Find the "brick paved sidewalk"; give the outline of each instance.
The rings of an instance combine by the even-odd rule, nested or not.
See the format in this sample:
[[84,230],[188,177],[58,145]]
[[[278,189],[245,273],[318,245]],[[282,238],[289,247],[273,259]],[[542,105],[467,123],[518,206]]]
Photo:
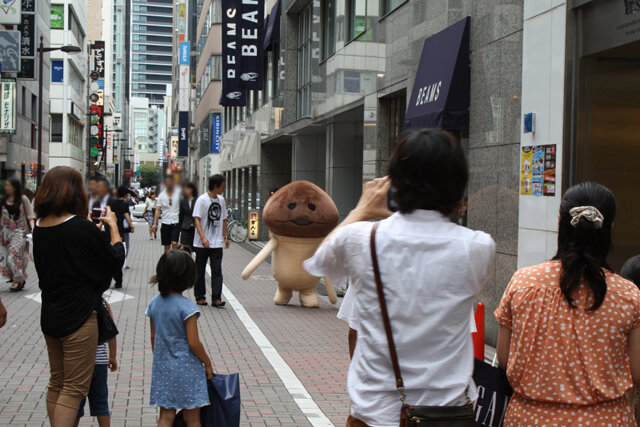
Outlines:
[[[253,279],[245,282],[240,279],[240,272],[253,255],[235,244],[225,255],[223,266],[225,284],[292,370],[327,417],[337,426],[343,426],[349,411],[345,387],[348,359],[346,339],[347,326],[335,318],[336,308],[323,303],[320,309],[303,309],[297,306],[277,307],[272,302],[275,286],[267,263],[257,270]],[[157,409],[148,405],[152,362],[148,323],[143,311],[158,291],[147,283],[162,252],[159,241],[150,241],[145,223],[136,223],[137,231],[132,237],[132,247],[129,261],[130,269],[125,270],[123,293],[133,298],[111,303],[120,332],[118,339],[119,370],[109,376],[113,426],[151,426],[156,424]],[[214,363],[215,371],[221,373],[241,372],[242,414],[241,426],[306,426],[311,425],[291,395],[232,307],[225,309],[203,307],[199,325],[201,335]],[[8,324],[0,330],[0,425],[25,426],[48,425],[46,418],[45,391],[48,378],[48,359],[39,324],[40,303],[26,297],[38,293],[36,271],[31,267],[26,290],[17,294],[8,292],[9,285],[0,284],[0,296],[9,312]],[[96,421],[86,416],[80,425],[97,425]],[[193,297],[191,290],[186,295]]]

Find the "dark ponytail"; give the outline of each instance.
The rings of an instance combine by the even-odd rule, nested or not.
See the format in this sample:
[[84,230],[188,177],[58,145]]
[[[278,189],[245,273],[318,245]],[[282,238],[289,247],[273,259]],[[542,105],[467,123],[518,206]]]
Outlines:
[[[560,278],[560,286],[563,294],[571,306],[575,308],[572,294],[582,280],[590,289],[595,300],[589,310],[596,310],[604,300],[607,289],[605,270],[611,270],[606,261],[612,244],[611,236],[612,226],[616,212],[616,201],[612,192],[602,185],[591,182],[584,182],[570,188],[564,195],[560,209],[560,218],[558,240],[558,251],[554,259],[562,262],[562,270]],[[598,227],[596,223],[584,217],[580,218],[575,225],[571,224],[572,220],[571,209],[582,206],[595,207],[603,216],[602,228]]]

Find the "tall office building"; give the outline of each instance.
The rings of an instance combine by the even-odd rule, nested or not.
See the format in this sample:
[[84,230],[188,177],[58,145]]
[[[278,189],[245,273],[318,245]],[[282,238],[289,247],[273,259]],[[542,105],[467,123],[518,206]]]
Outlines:
[[131,82],[130,97],[147,98],[150,105],[163,106],[167,85],[171,83],[172,75],[172,42],[173,20],[173,7],[172,0],[130,0],[131,8],[131,57],[130,70]]

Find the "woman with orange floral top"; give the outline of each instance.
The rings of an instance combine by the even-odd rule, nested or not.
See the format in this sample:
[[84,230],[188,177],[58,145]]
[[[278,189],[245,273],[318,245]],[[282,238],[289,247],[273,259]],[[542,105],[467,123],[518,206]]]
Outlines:
[[552,261],[517,271],[507,288],[495,315],[500,325],[497,350],[500,367],[505,368],[514,393],[507,410],[504,426],[635,426],[634,418],[625,393],[640,381],[640,290],[632,283],[613,273],[606,261],[611,245],[611,232],[616,211],[616,202],[613,192],[598,184],[588,182],[571,187],[562,198],[559,219],[558,252]]

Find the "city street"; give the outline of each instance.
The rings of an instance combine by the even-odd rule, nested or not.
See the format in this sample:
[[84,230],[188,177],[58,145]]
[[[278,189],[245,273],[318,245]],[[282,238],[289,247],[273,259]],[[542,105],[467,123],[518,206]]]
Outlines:
[[[347,325],[336,318],[337,308],[322,300],[320,309],[302,309],[296,304],[284,307],[275,306],[272,301],[276,287],[268,264],[263,264],[248,282],[241,281],[240,272],[253,256],[249,249],[250,244],[234,245],[225,252],[223,265],[225,309],[201,307],[202,315],[198,324],[203,342],[213,361],[215,373],[241,373],[242,426],[322,426],[345,425],[349,405],[346,390],[346,374],[348,366]],[[162,250],[159,241],[149,241],[146,223],[137,222],[128,263],[131,268],[124,271],[124,289],[107,291],[120,333],[118,337],[118,372],[108,374],[113,426],[151,426],[157,423],[157,408],[149,406],[152,359],[148,321],[144,313],[147,305],[158,291],[148,283]],[[31,263],[30,274],[25,291],[11,294],[8,283],[0,288],[0,297],[9,311],[7,324],[0,333],[0,425],[25,426],[47,425],[45,395],[48,378],[48,363],[45,343],[40,330],[40,306],[36,273]],[[86,416],[80,426],[97,425],[96,421]],[[192,298],[192,290],[184,294]]]

